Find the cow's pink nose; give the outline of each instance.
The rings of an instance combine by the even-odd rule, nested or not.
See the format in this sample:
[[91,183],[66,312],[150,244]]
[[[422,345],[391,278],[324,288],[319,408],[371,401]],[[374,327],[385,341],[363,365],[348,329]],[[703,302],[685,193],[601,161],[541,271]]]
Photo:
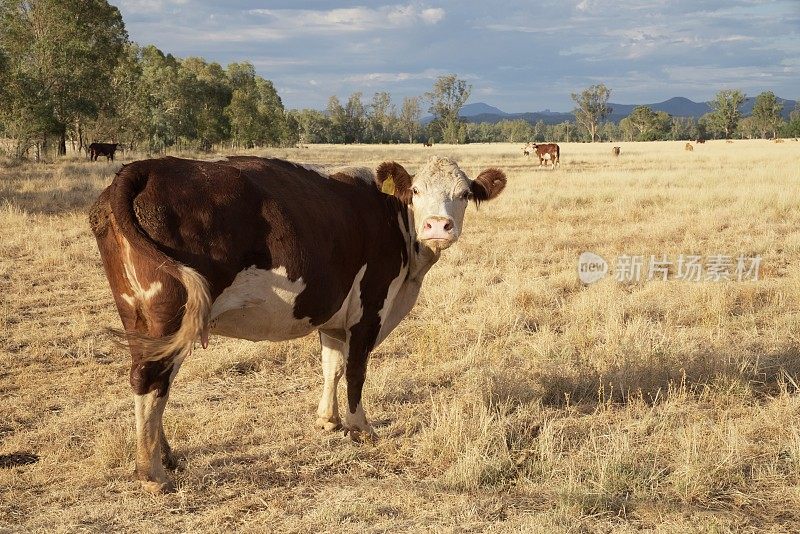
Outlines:
[[453,236],[452,231],[454,227],[453,220],[445,217],[431,217],[426,219],[423,225],[422,239],[441,239],[452,240]]
[[451,221],[445,221],[433,220],[435,221],[428,220],[425,224],[425,230],[433,230],[435,227],[440,228],[445,231],[449,231],[453,226]]

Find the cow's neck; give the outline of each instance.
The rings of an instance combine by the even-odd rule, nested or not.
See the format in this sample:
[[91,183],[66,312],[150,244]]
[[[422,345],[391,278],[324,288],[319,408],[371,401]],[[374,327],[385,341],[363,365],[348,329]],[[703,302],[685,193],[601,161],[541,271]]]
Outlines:
[[[391,300],[391,305],[387,314],[382,323],[380,331],[376,341],[376,346],[387,336],[412,309],[418,297],[423,279],[429,270],[439,258],[440,252],[435,252],[417,241],[412,210],[409,206],[408,211],[408,231],[406,244],[409,258],[408,271],[404,280]],[[405,227],[401,220],[401,225]]]
[[434,252],[429,248],[420,243],[415,241],[410,257],[410,261],[408,279],[421,283],[424,277],[430,269],[439,259],[440,255],[439,251]]

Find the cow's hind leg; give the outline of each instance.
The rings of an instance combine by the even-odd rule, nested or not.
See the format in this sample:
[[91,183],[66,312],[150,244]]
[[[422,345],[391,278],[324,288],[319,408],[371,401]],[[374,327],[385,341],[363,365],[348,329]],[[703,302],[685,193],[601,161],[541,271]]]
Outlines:
[[141,483],[143,489],[152,493],[162,493],[172,491],[173,487],[169,481],[163,466],[161,457],[162,443],[162,419],[167,397],[158,395],[158,389],[148,393],[135,395],[136,442],[136,474]]
[[322,363],[324,382],[322,395],[319,404],[315,426],[329,431],[341,428],[341,420],[339,416],[337,396],[338,384],[344,373],[345,358],[343,353],[345,343],[324,333],[320,332],[320,340],[322,348]]
[[172,491],[173,487],[167,476],[164,467],[175,468],[177,463],[166,437],[163,426],[163,415],[172,382],[183,360],[182,354],[159,361],[134,363],[131,372],[131,381],[134,391],[134,396],[136,427],[136,474],[144,489],[152,493],[162,493]]
[[144,489],[159,493],[172,489],[163,466],[176,464],[164,432],[162,418],[172,382],[183,359],[191,351],[191,341],[182,347],[175,347],[172,353],[163,358],[149,361],[146,341],[142,342],[142,337],[152,339],[168,336],[178,331],[181,325],[187,300],[187,291],[183,284],[163,271],[159,265],[132,250],[124,237],[120,236],[108,204],[107,189],[91,210],[90,219],[117,308],[128,338],[132,360],[130,382],[134,397],[136,429],[136,473]]

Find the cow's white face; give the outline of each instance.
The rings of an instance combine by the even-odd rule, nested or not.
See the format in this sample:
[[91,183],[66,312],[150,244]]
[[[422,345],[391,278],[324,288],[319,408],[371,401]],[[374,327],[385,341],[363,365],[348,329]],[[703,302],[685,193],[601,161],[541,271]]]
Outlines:
[[377,173],[378,182],[382,184],[385,179],[391,176],[395,184],[395,195],[411,207],[417,239],[420,243],[435,251],[446,249],[454,243],[461,235],[464,216],[468,202],[473,199],[476,203],[496,197],[504,188],[506,181],[504,173],[497,169],[486,169],[474,180],[470,180],[454,161],[447,158],[432,156],[412,178],[398,163],[385,163],[380,166]]
[[447,248],[457,240],[461,233],[465,211],[472,194],[471,189],[471,181],[455,162],[448,159],[433,157],[419,170],[412,180],[411,208],[413,211],[416,234],[419,241],[433,249],[440,250]]

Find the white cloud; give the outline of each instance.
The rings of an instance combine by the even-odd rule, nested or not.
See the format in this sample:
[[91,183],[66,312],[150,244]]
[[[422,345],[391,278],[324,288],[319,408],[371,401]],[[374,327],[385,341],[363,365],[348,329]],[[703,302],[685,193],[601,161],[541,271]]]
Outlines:
[[186,37],[187,42],[193,41],[207,43],[249,43],[263,41],[275,41],[285,39],[292,35],[294,31],[287,29],[278,29],[267,27],[252,27],[248,28],[242,28],[235,31],[223,30],[213,30],[200,33],[195,33]]
[[377,8],[357,7],[326,10],[288,9],[254,9],[247,12],[251,15],[264,17],[264,24],[274,29],[289,30],[295,32],[338,32],[345,33],[404,28],[420,23],[429,25],[438,24],[445,16],[445,11],[440,8],[422,8],[412,4],[387,6]]
[[166,8],[177,5],[184,5],[188,3],[188,0],[119,0],[115,2],[121,10],[127,11],[128,13],[145,14],[149,14],[155,12],[163,12]]
[[435,24],[442,20],[445,16],[445,11],[440,8],[430,8],[420,11],[420,17],[424,23],[429,24]]
[[249,61],[257,68],[291,67],[296,66],[303,66],[313,64],[309,59],[289,58],[263,57]]
[[444,74],[444,71],[437,69],[427,69],[420,72],[381,72],[369,73],[356,75],[345,78],[345,81],[357,84],[369,85],[389,83],[395,83],[403,81],[413,80],[434,79]]
[[551,25],[531,25],[531,26],[507,24],[490,24],[483,27],[488,30],[494,31],[505,32],[536,33],[550,33],[574,29],[577,26],[573,24]]

